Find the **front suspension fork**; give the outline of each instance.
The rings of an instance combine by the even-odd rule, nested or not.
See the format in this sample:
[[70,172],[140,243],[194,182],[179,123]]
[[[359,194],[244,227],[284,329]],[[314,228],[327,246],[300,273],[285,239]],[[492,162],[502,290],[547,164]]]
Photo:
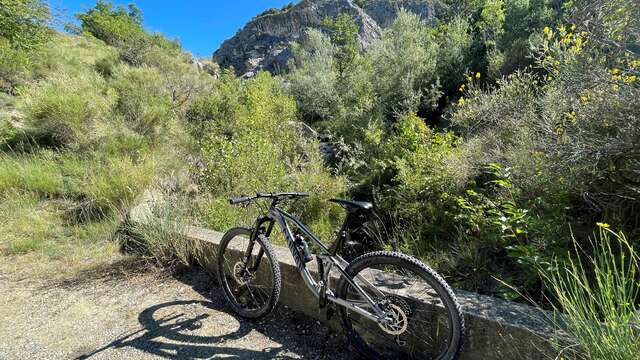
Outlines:
[[[249,264],[255,243],[257,237],[261,236],[265,238],[266,241],[270,235],[273,228],[274,222],[271,218],[267,217],[262,217],[257,219],[255,224],[254,229],[251,235],[248,247],[245,251],[243,259],[244,267],[244,271],[248,270],[251,272],[255,272],[258,268],[260,264],[262,258],[264,254],[264,248],[261,246],[253,262],[253,264]],[[268,221],[269,225],[266,228],[262,225]]]

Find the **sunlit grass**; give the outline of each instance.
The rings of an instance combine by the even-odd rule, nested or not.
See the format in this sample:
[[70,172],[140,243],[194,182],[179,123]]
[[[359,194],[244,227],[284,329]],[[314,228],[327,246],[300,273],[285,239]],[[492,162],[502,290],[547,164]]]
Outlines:
[[56,192],[63,188],[63,179],[60,173],[59,167],[52,153],[45,152],[35,156],[31,155],[20,157],[0,153],[0,194],[20,190],[30,191],[42,194],[51,194]]
[[558,302],[559,325],[575,340],[575,344],[569,348],[578,352],[580,357],[602,360],[634,360],[640,358],[640,316],[638,303],[640,292],[640,256],[622,232],[617,233],[601,226],[598,236],[591,240],[591,249],[585,251],[574,241],[577,251],[582,257],[570,257],[566,263],[556,263],[555,270],[542,272]]
[[3,258],[0,271],[36,277],[54,277],[70,274],[79,269],[86,268],[109,259],[118,258],[118,244],[111,239],[120,221],[114,217],[83,224],[69,224],[66,220],[59,201],[39,198],[38,194],[16,192],[0,198],[0,254]]

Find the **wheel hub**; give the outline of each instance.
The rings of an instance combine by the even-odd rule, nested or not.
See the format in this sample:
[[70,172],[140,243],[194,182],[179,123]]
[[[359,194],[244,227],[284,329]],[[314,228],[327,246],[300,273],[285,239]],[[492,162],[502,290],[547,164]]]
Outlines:
[[243,262],[239,261],[234,265],[233,272],[233,276],[235,281],[240,285],[245,285],[250,282],[253,278],[252,274],[246,269],[245,270],[245,265]]
[[384,308],[386,316],[392,320],[385,322],[380,322],[379,325],[383,331],[387,333],[392,335],[397,336],[403,333],[407,330],[408,323],[408,319],[407,315],[400,305],[392,303],[388,303]]

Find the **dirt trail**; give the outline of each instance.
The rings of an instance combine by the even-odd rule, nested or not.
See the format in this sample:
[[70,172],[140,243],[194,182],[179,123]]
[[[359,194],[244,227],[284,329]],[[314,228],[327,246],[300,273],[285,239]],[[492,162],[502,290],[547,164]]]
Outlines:
[[320,359],[350,359],[341,334],[335,334],[318,323],[279,306],[275,312],[261,321],[253,322],[237,318],[226,305],[224,297],[205,272],[192,270],[181,275],[170,276],[164,273],[141,273],[125,276],[80,280],[54,285],[14,279],[0,274],[0,359],[150,359],[157,358],[180,359],[236,358],[247,359],[295,359],[299,358]]

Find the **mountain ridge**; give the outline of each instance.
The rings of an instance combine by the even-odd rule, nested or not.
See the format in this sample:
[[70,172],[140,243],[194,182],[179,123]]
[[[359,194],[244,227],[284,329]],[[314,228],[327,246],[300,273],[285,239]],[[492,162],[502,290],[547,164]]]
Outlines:
[[288,60],[292,57],[290,43],[299,40],[308,28],[322,28],[322,20],[328,17],[333,18],[342,14],[351,14],[360,29],[358,38],[364,49],[380,36],[382,30],[392,24],[398,12],[402,9],[406,9],[420,16],[427,22],[434,22],[436,12],[443,6],[436,0],[369,0],[360,6],[351,0],[303,0],[292,7],[275,14],[265,14],[252,19],[232,37],[224,41],[220,47],[213,54],[212,59],[222,68],[233,67],[238,75],[248,77],[261,70],[277,73],[286,70]]

